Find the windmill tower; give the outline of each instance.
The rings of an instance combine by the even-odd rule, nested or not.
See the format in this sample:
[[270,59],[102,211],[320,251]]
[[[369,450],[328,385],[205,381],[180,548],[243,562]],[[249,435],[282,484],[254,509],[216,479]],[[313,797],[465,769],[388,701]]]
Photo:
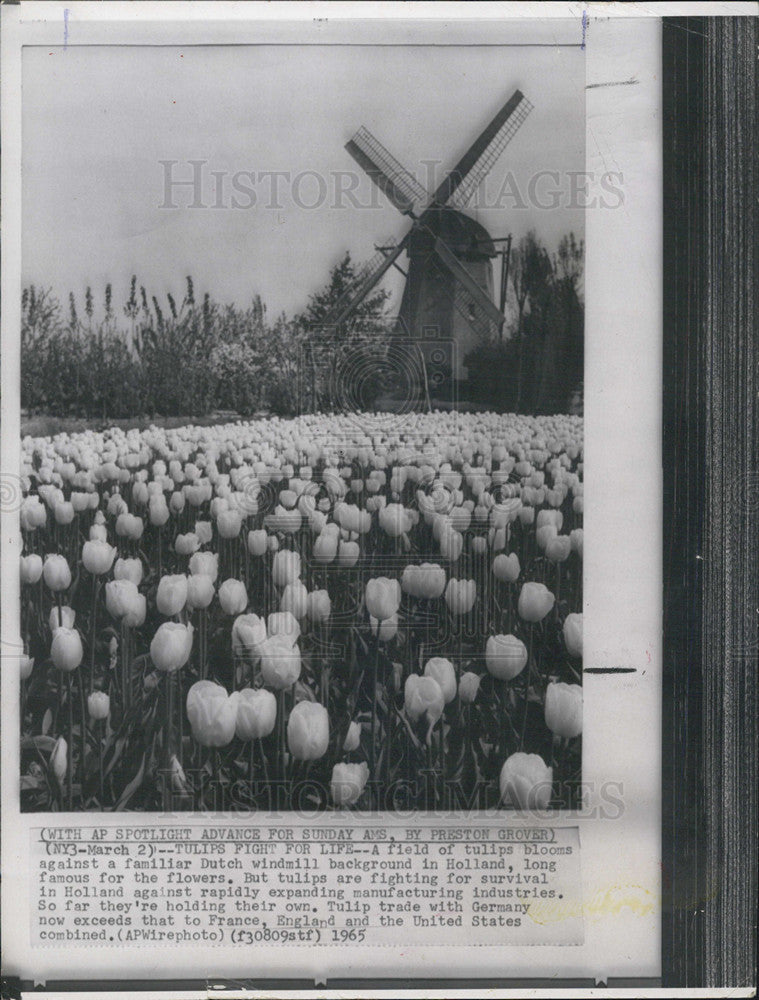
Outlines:
[[344,147],[401,213],[411,219],[412,225],[400,241],[378,248],[376,255],[357,271],[356,278],[323,322],[338,327],[348,321],[353,312],[405,252],[409,258],[406,282],[398,317],[398,333],[414,340],[435,336],[456,342],[456,378],[465,379],[464,356],[482,339],[498,334],[505,320],[502,311],[494,304],[492,259],[496,256],[495,245],[484,227],[463,212],[475,192],[534,107],[517,89],[434,192],[430,194],[363,125]]

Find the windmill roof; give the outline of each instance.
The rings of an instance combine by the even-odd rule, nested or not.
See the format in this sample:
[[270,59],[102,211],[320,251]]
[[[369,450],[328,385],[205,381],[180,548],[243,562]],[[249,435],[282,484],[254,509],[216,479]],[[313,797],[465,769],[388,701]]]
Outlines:
[[437,234],[457,256],[492,257],[496,253],[494,245],[488,232],[484,226],[474,219],[456,210],[446,207],[439,212],[435,221],[434,227]]

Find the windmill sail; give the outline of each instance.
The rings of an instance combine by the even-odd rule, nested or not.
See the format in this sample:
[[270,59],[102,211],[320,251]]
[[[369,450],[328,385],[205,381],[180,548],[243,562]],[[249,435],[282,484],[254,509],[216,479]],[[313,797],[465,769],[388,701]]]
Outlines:
[[414,214],[418,207],[429,202],[429,194],[416,179],[369,131],[366,127],[362,126],[344,147],[379,188],[403,214]]
[[339,326],[372,290],[405,249],[405,239],[399,244],[381,249],[368,261],[358,269],[356,279],[343,294],[325,318],[320,321],[320,326]]
[[534,106],[517,90],[481,134],[435,192],[434,199],[436,203],[457,208],[463,208],[500,155],[516,133]]
[[436,238],[434,246],[437,255],[456,280],[456,290],[454,296],[454,303],[461,314],[467,321],[478,326],[478,331],[485,335],[491,333],[493,328],[498,331],[504,320],[503,316],[468,272],[465,267],[441,239]]

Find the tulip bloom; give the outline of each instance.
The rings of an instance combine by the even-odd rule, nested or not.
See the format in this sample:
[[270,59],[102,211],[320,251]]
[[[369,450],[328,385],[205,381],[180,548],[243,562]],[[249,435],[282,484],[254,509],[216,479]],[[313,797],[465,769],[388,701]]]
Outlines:
[[55,743],[49,761],[50,769],[60,785],[62,787],[68,770],[68,746],[66,741],[63,737],[59,737]]
[[548,539],[545,549],[546,558],[551,562],[555,564],[563,562],[569,557],[571,550],[571,540],[569,535],[557,535]]
[[411,529],[411,520],[406,509],[403,505],[395,503],[390,503],[380,510],[379,515],[379,524],[382,530],[391,538],[397,538],[406,533]]
[[552,792],[553,776],[552,768],[548,767],[539,755],[518,752],[509,756],[503,765],[499,780],[501,799],[521,810],[535,809],[540,810],[546,809],[550,802]]
[[493,573],[498,581],[512,583],[518,579],[520,572],[520,564],[519,559],[516,553],[512,553],[508,555],[501,553],[494,558],[492,569]]
[[441,597],[445,589],[446,583],[446,577],[445,570],[437,564],[423,563],[418,566],[409,565],[404,568],[401,583],[401,587],[404,592],[416,598],[432,600]]
[[127,610],[122,619],[124,625],[130,628],[138,628],[144,624],[147,609],[146,598],[144,594],[137,593],[132,600]]
[[192,648],[194,630],[192,626],[173,622],[167,622],[158,627],[150,646],[150,654],[152,662],[159,671],[170,673],[182,668],[189,659]]
[[191,557],[188,564],[191,575],[200,574],[208,576],[214,583],[218,576],[218,554],[209,552],[196,552]]
[[358,543],[354,541],[350,541],[340,540],[337,555],[335,560],[337,565],[344,568],[351,568],[356,564],[359,558],[360,552]]
[[120,619],[133,607],[138,594],[137,588],[131,580],[125,579],[120,579],[106,583],[105,592],[106,609],[115,618]]
[[187,578],[187,607],[190,611],[207,608],[212,602],[214,594],[214,587],[213,582],[210,577],[204,574],[194,574]]
[[159,582],[156,595],[156,605],[160,613],[168,617],[178,615],[183,609],[187,601],[188,591],[187,577],[181,574],[163,576]]
[[74,508],[71,502],[65,501],[58,501],[54,507],[54,515],[56,523],[60,525],[68,525],[73,521],[75,514]]
[[308,609],[308,592],[304,584],[299,580],[286,584],[280,600],[280,611],[284,612],[289,611],[296,619],[301,620],[306,616]]
[[117,535],[128,538],[132,540],[139,540],[143,533],[144,528],[142,519],[129,513],[121,513],[117,518],[115,531],[116,530]]
[[210,544],[213,536],[212,527],[211,523],[208,521],[196,521],[194,528],[194,533],[201,545]]
[[52,633],[56,628],[61,627],[71,629],[75,626],[76,612],[68,606],[62,605],[60,608],[56,606],[52,607],[49,615],[48,622]]
[[307,615],[310,621],[315,624],[321,623],[329,619],[331,612],[331,603],[328,591],[323,589],[313,591],[308,594],[307,603]]
[[43,565],[41,557],[36,554],[32,554],[20,557],[20,576],[22,584],[35,584],[40,580],[43,570]]
[[67,561],[64,556],[53,554],[49,554],[45,558],[43,569],[43,574],[44,582],[50,590],[56,592],[65,590],[71,585],[71,572]]
[[331,563],[336,557],[337,553],[339,538],[339,534],[337,530],[328,530],[332,527],[337,528],[336,525],[326,525],[321,531],[314,541],[313,550],[313,559],[317,564],[324,565]]
[[120,558],[115,561],[113,568],[115,580],[130,580],[137,588],[142,581],[143,573],[143,568],[141,560],[137,558],[130,558],[128,559]]
[[338,806],[349,806],[355,804],[361,796],[369,778],[369,769],[366,761],[357,764],[339,763],[334,766],[331,778],[330,789],[333,802]]
[[287,727],[287,741],[290,752],[296,760],[316,760],[326,753],[329,742],[329,718],[327,710],[323,705],[308,701],[300,701],[291,711]]
[[455,562],[460,558],[463,548],[463,537],[459,532],[449,525],[441,533],[439,541],[441,557],[451,562]]
[[409,720],[414,721],[425,715],[431,729],[442,715],[445,704],[445,698],[441,687],[433,677],[411,674],[406,680],[404,688],[404,708]]
[[474,580],[457,580],[452,578],[448,582],[445,593],[446,603],[452,615],[459,616],[466,614],[473,609],[476,597],[476,585]]
[[217,529],[220,537],[227,539],[238,538],[242,527],[242,518],[240,512],[236,510],[227,510],[219,513],[217,517]]
[[244,582],[233,578],[225,580],[220,586],[218,592],[219,602],[224,612],[229,615],[237,615],[245,611],[248,603],[248,597]]
[[257,557],[264,555],[267,550],[268,535],[264,529],[258,529],[249,531],[247,540],[248,550],[252,556]]
[[384,577],[370,579],[367,583],[365,593],[365,602],[367,610],[370,616],[380,621],[390,618],[398,611],[401,599],[401,591],[399,581]]
[[169,520],[170,514],[169,508],[163,496],[153,496],[149,503],[148,515],[150,522],[153,527],[162,527]]
[[583,539],[584,535],[582,527],[570,531],[570,542],[572,551],[577,553],[581,560],[583,557]]
[[237,703],[235,734],[241,740],[259,739],[270,735],[275,726],[277,709],[276,698],[271,692],[262,688],[256,689],[246,688],[239,692],[239,699]]
[[284,635],[272,635],[260,643],[261,670],[265,684],[274,690],[284,690],[290,687],[299,679],[301,671],[301,659],[300,650],[296,643]]
[[424,668],[424,675],[432,678],[436,680],[443,694],[446,705],[455,699],[457,689],[455,671],[453,665],[448,659],[441,657],[434,657],[428,660]]
[[54,665],[60,670],[66,672],[71,672],[79,666],[83,658],[83,649],[80,635],[76,630],[64,627],[59,627],[54,630],[51,648],[51,658]]
[[292,644],[296,642],[300,635],[300,626],[296,618],[288,611],[282,612],[274,612],[269,615],[267,623],[268,633],[271,636],[276,635],[288,640]]
[[580,613],[570,613],[566,618],[563,627],[563,634],[566,647],[570,655],[573,657],[581,658],[583,653],[583,615]]
[[396,613],[381,621],[370,615],[370,627],[371,633],[377,637],[380,642],[389,642],[397,635],[398,629],[398,615]]
[[275,553],[272,564],[272,578],[274,583],[279,587],[283,588],[289,583],[296,581],[300,577],[301,567],[300,555],[294,551],[284,549]]
[[107,718],[110,711],[110,700],[107,693],[100,691],[95,691],[87,698],[87,707],[90,718],[96,721],[99,721]]
[[513,635],[495,635],[489,637],[486,644],[485,656],[488,672],[497,679],[504,681],[511,680],[524,670],[528,657],[528,651],[523,642]]
[[351,721],[346,736],[343,746],[343,750],[346,752],[351,752],[359,748],[361,736],[361,724],[355,721]]
[[200,540],[194,532],[178,535],[175,542],[175,550],[178,555],[188,556],[198,551],[200,547]]
[[288,534],[293,534],[300,529],[302,522],[302,516],[300,512],[297,508],[289,511],[281,505],[277,505],[273,514],[267,514],[264,519],[265,526],[273,531],[278,531]]
[[535,623],[543,620],[552,609],[555,602],[555,597],[543,583],[529,582],[524,584],[521,590],[518,602],[518,614],[526,622]]
[[235,733],[239,694],[229,695],[224,687],[207,680],[202,680],[192,685],[188,691],[186,703],[187,716],[190,722],[193,737],[200,745],[208,747],[220,747],[228,745]]
[[262,645],[267,637],[266,622],[256,614],[251,613],[239,615],[235,620],[232,627],[232,645],[235,655],[240,656],[248,655],[256,658],[260,656]]
[[564,738],[573,738],[581,734],[582,730],[583,702],[583,695],[581,685],[552,682],[547,686],[545,700],[545,716],[546,724],[554,735]]
[[462,674],[459,683],[459,696],[463,704],[472,704],[476,698],[479,691],[481,680],[480,676],[469,671]]

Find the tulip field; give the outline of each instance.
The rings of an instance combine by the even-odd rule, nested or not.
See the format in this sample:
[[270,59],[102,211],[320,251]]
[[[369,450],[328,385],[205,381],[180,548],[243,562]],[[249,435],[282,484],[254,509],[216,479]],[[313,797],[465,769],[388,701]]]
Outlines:
[[422,810],[542,809],[577,807],[581,772],[582,684],[583,428],[581,417],[438,412],[268,418],[219,426],[80,433],[22,440],[20,729],[22,810],[115,811]]

